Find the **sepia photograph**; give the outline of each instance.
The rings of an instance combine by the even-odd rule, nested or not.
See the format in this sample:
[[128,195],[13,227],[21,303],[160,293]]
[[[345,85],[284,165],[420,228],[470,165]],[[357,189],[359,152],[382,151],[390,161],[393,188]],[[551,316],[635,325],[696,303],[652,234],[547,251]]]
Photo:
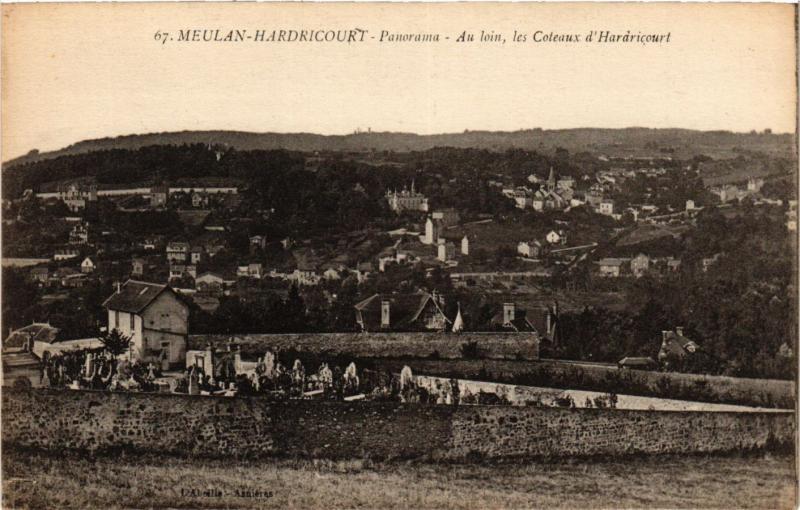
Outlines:
[[228,508],[329,509],[733,508],[797,509],[798,238],[797,5],[790,3],[327,3],[103,2],[99,3],[3,3],[0,39],[1,283],[1,505],[3,509]]

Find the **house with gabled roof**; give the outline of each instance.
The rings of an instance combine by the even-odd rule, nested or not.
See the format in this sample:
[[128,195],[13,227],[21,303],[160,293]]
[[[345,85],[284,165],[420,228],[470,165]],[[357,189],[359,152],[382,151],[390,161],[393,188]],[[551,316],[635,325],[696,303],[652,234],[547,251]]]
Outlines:
[[658,356],[658,360],[667,368],[672,368],[673,364],[687,357],[695,354],[702,349],[699,345],[684,334],[684,328],[679,326],[674,331],[670,330],[662,330],[662,341]]
[[610,277],[619,277],[622,273],[622,266],[629,262],[629,259],[621,258],[604,258],[597,262],[601,276]]
[[129,280],[122,285],[118,284],[116,291],[103,304],[108,313],[108,331],[116,329],[121,333],[132,338],[130,353],[130,359],[159,363],[165,360],[171,365],[183,364],[185,358],[189,310],[188,306],[170,286],[133,280]]
[[356,314],[356,321],[362,331],[445,331],[451,326],[453,321],[444,313],[444,298],[441,294],[422,292],[420,293],[392,294],[376,294],[358,303],[354,306]]
[[506,302],[502,304],[502,309],[497,311],[490,321],[492,329],[504,330],[518,332],[525,332],[538,333],[533,324],[528,319],[526,310],[520,308],[513,302]]

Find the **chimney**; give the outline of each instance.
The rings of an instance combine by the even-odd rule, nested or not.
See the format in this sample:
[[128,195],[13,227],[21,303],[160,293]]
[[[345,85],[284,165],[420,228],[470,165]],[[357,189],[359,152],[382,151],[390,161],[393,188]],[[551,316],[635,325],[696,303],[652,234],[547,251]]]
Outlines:
[[381,300],[381,328],[390,328],[390,301],[386,300]]
[[684,336],[683,333],[683,326],[678,326],[675,328],[678,336]]
[[515,303],[511,302],[509,303],[504,303],[503,308],[504,324],[511,323],[515,318]]
[[662,341],[665,342],[667,341],[667,336],[669,332],[670,331],[664,330],[662,330]]
[[116,284],[116,292],[117,294],[121,293],[121,285],[119,281],[117,281]]

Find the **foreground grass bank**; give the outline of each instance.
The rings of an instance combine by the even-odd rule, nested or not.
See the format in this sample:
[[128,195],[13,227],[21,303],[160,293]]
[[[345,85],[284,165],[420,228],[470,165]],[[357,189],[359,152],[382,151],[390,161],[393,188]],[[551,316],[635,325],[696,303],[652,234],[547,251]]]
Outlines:
[[59,454],[3,448],[3,508],[273,508],[495,508],[565,507],[570,508],[626,507],[631,508],[792,508],[796,501],[793,456],[787,455],[705,456],[663,456],[617,460],[591,460],[482,465],[429,464],[400,462],[267,460],[257,461],[178,459],[160,456],[102,456],[91,459],[73,454]]

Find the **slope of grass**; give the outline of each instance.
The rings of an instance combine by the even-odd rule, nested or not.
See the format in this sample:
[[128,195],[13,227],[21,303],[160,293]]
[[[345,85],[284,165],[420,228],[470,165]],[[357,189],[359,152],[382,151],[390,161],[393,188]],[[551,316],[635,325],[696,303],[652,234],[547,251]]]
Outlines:
[[446,464],[347,462],[279,460],[256,461],[218,460],[192,460],[150,456],[89,459],[81,456],[3,449],[3,508],[257,508],[454,508],[618,508],[791,508],[796,498],[792,456],[669,456],[615,460],[590,460],[490,465],[458,465]]

